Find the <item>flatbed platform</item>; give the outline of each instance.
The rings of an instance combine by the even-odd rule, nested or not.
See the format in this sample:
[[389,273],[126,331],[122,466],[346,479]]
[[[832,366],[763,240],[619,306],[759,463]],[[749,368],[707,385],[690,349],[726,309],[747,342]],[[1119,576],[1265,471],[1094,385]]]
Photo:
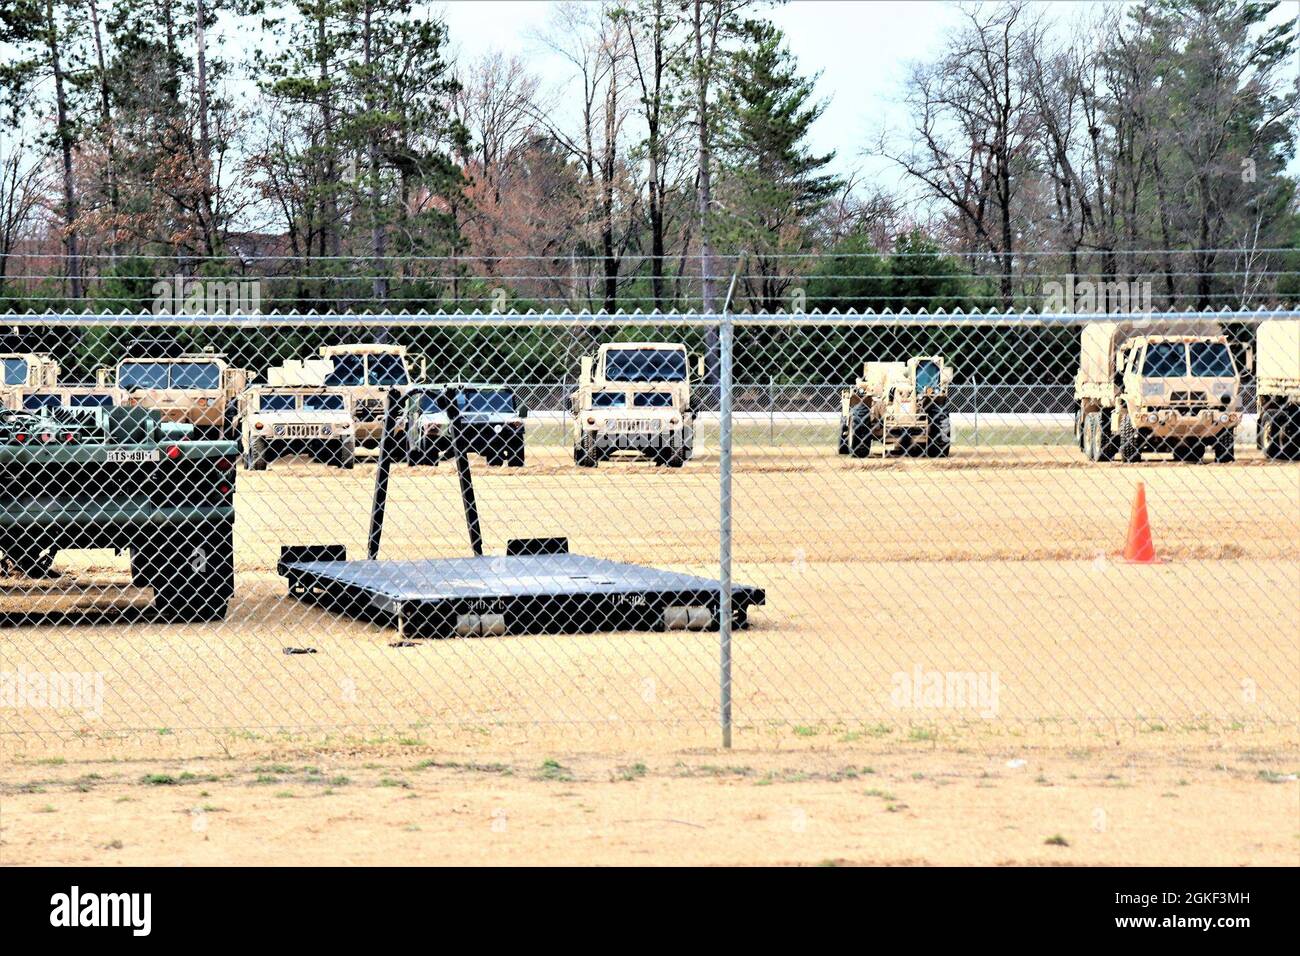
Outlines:
[[[611,630],[716,629],[718,625],[719,582],[704,577],[569,553],[408,560],[293,560],[290,554],[277,567],[295,598],[357,617],[394,623],[404,637],[435,637],[541,633],[574,633]],[[733,626],[745,627],[749,606],[765,604],[764,590],[739,584],[733,587]]]

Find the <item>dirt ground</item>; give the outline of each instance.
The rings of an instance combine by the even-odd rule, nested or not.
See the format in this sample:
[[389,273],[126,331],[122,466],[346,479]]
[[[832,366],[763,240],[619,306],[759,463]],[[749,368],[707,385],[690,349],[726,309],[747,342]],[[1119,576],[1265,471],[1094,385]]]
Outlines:
[[[273,567],[281,544],[341,542],[360,555],[370,500],[371,467],[345,473],[293,460],[238,477],[237,596],[224,626],[163,627],[149,620],[149,592],[129,589],[124,560],[99,551],[60,556],[60,580],[0,586],[0,610],[37,615],[0,634],[0,672],[81,678],[77,700],[23,699],[0,708],[0,858],[5,862],[903,862],[1294,863],[1299,859],[1297,689],[1300,684],[1300,466],[1266,462],[1244,449],[1235,465],[1089,465],[1071,447],[958,447],[950,461],[840,458],[823,447],[738,448],[735,481],[736,580],[766,588],[769,600],[734,639],[735,752],[717,751],[717,634],[572,635],[399,643],[391,628],[346,619],[290,600]],[[719,463],[707,450],[680,472],[623,462],[580,472],[559,448],[538,448],[524,470],[476,469],[488,553],[502,553],[506,538],[566,534],[574,552],[714,575]],[[454,556],[468,550],[453,471],[446,467],[397,471],[384,540],[385,557]],[[1160,566],[1135,567],[1118,562],[1136,484],[1144,481]]]

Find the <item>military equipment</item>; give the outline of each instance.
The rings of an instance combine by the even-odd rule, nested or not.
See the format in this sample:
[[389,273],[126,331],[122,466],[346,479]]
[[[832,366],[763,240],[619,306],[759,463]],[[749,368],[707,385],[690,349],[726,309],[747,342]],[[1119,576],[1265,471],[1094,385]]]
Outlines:
[[[465,452],[483,455],[488,466],[522,467],[525,463],[525,422],[528,412],[526,406],[516,400],[514,393],[509,387],[477,384],[445,385],[456,393],[458,403],[460,439]],[[407,459],[410,464],[435,464],[452,456],[448,414],[440,406],[437,393],[422,393],[408,402]]]
[[1256,343],[1257,427],[1257,444],[1269,458],[1279,460],[1300,460],[1300,320],[1269,320],[1259,324]]
[[18,410],[23,409],[25,396],[34,391],[57,386],[60,368],[58,364],[48,353],[29,352],[25,353],[0,353],[0,407]]
[[616,454],[628,453],[653,460],[658,465],[680,467],[693,456],[695,412],[691,402],[691,378],[703,375],[703,358],[688,355],[685,345],[670,343],[630,343],[604,343],[595,356],[582,357],[578,389],[571,396],[574,460],[580,467],[594,467]]
[[1109,461],[1117,455],[1125,462],[1139,462],[1145,453],[1169,453],[1182,462],[1199,462],[1208,448],[1221,464],[1235,460],[1235,429],[1241,418],[1239,403],[1240,379],[1228,343],[1217,323],[1205,321],[1143,320],[1091,322],[1082,329],[1080,368],[1075,381],[1075,434],[1080,448],[1091,461]]
[[305,453],[316,461],[351,469],[355,462],[355,436],[350,395],[342,388],[261,385],[248,388],[238,397],[236,418],[245,465],[251,470],[264,470],[273,459],[290,454]]
[[128,403],[159,410],[164,421],[193,425],[197,435],[209,440],[235,438],[234,417],[235,398],[248,384],[248,372],[231,366],[224,356],[213,352],[198,352],[163,358],[128,358],[119,362],[115,369],[101,369],[98,376],[100,385],[114,384],[128,394]]
[[234,443],[189,441],[190,426],[163,423],[159,410],[135,407],[87,408],[51,407],[30,412],[0,411],[0,551],[7,573],[36,577],[49,574],[58,551],[69,549],[130,550],[133,584],[152,588],[159,617],[171,621],[215,620],[224,617],[233,589],[233,535],[236,447]]
[[951,421],[947,403],[952,371],[941,356],[919,356],[904,362],[866,362],[861,377],[854,386],[842,392],[838,453],[862,458],[869,456],[873,443],[878,444],[882,456],[892,449],[912,456],[950,457],[952,442]]

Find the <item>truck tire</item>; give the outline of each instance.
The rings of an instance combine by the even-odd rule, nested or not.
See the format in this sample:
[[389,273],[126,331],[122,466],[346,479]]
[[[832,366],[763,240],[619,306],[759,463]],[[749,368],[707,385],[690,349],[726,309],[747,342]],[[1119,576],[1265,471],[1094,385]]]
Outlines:
[[519,435],[511,444],[509,453],[506,464],[510,467],[519,468],[524,467],[526,459],[525,440],[523,435]]
[[338,467],[345,470],[351,470],[354,468],[356,459],[355,448],[355,439],[350,438],[340,441],[336,449],[335,456],[335,461]]
[[1085,415],[1082,427],[1082,446],[1086,459],[1092,462],[1099,462],[1101,458],[1100,414],[1096,412]]
[[225,618],[234,587],[233,560],[233,524],[226,522],[204,522],[178,532],[158,544],[158,550],[147,559],[157,564],[154,583],[156,616],[159,620],[168,623],[196,623],[217,621]]
[[849,440],[849,427],[847,421],[841,418],[837,451],[838,455],[848,455],[850,451]]
[[1098,417],[1098,462],[1112,462],[1120,450],[1120,441],[1111,430],[1110,417],[1104,410],[1096,413]]
[[578,445],[575,445],[574,452],[575,463],[580,467],[591,468],[596,468],[598,464],[598,459],[591,434],[584,431]]
[[1120,452],[1122,461],[1126,463],[1136,463],[1142,461],[1142,453],[1139,434],[1133,425],[1131,417],[1125,414],[1121,421],[1120,444]]
[[1235,462],[1235,428],[1229,428],[1221,432],[1215,438],[1213,444],[1215,462],[1223,464]]
[[1283,412],[1277,410],[1270,410],[1260,414],[1257,432],[1257,444],[1268,459],[1281,460],[1292,456],[1293,451],[1286,446],[1295,444],[1294,439],[1283,426],[1284,420]]
[[862,423],[849,422],[849,446],[851,456],[857,458],[865,458],[869,456],[872,442],[872,436],[870,430]]
[[928,424],[927,439],[925,449],[926,456],[932,458],[950,458],[952,441],[950,416],[946,410],[932,415]]
[[268,463],[268,451],[266,439],[254,437],[250,442],[247,460],[247,466],[249,470],[260,471],[266,470]]

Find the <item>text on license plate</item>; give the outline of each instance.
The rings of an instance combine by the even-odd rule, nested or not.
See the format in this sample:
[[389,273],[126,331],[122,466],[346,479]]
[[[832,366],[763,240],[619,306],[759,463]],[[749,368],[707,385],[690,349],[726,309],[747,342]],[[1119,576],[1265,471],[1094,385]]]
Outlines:
[[106,462],[112,463],[160,462],[161,458],[160,449],[109,449],[106,453]]

